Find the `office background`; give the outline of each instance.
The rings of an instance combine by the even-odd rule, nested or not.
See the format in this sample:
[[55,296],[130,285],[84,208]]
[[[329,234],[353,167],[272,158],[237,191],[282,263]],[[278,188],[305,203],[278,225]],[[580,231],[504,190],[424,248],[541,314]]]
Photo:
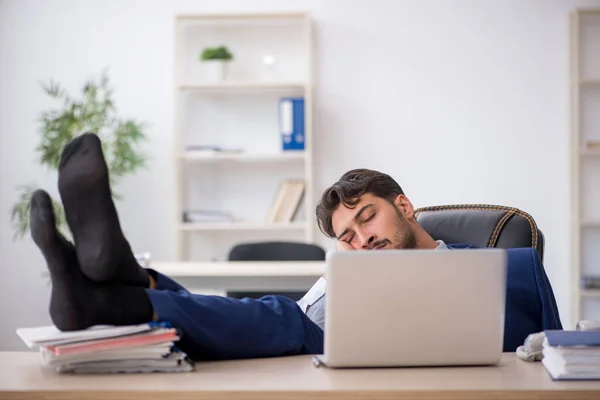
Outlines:
[[[13,241],[9,211],[16,198],[16,186],[35,182],[57,195],[56,176],[38,165],[35,148],[39,140],[37,116],[52,103],[40,91],[39,81],[54,78],[75,92],[84,80],[108,66],[120,113],[150,122],[145,150],[151,157],[148,168],[124,180],[118,187],[124,200],[117,203],[124,231],[136,251],[150,251],[156,260],[170,260],[176,256],[172,210],[175,201],[173,152],[173,22],[176,14],[308,11],[314,22],[314,188],[316,196],[348,169],[366,167],[381,170],[395,177],[415,206],[463,203],[490,203],[515,206],[532,214],[546,237],[545,266],[555,292],[564,324],[571,325],[571,249],[569,33],[569,13],[579,7],[600,7],[600,1],[380,1],[239,1],[0,1],[0,318],[0,350],[24,349],[15,333],[16,327],[49,324],[47,305],[50,287],[42,257],[29,238]],[[316,242],[329,249],[333,244],[315,231]]]

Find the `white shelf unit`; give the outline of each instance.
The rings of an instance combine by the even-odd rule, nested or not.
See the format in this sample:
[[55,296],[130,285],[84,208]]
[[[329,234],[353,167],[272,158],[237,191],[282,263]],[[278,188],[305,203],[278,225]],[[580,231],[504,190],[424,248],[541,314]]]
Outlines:
[[[281,14],[248,14],[180,15],[175,17],[174,76],[175,117],[174,153],[176,180],[175,234],[177,249],[177,261],[203,262],[225,261],[229,251],[236,243],[269,240],[288,240],[312,243],[315,226],[313,211],[315,204],[313,184],[312,68],[313,59],[312,27],[308,13],[285,13]],[[283,97],[302,97],[304,101],[305,149],[301,151],[283,151],[279,127],[279,100]],[[281,183],[286,180],[303,180],[306,186],[300,209],[294,220],[288,223],[269,223],[266,218]],[[208,80],[199,57],[205,47],[227,46],[235,58],[228,64],[227,78],[217,82]],[[184,222],[183,213],[187,210],[206,210],[223,211],[232,215],[232,222]],[[233,151],[213,152],[186,150],[197,145],[222,147]],[[268,71],[262,61],[266,55],[275,57],[275,67]]]
[[[572,185],[571,189],[572,203],[572,325],[583,319],[591,319],[600,320],[600,289],[583,287],[582,278],[586,276],[600,276],[600,124],[600,9],[575,10],[571,16],[571,76],[572,110],[571,159]],[[593,142],[596,146],[589,146]]]

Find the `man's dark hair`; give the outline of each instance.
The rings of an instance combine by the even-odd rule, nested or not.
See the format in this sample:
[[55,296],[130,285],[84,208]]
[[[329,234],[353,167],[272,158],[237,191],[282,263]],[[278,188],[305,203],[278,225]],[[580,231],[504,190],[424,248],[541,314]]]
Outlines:
[[336,237],[332,224],[332,215],[336,208],[341,204],[351,208],[355,207],[359,201],[361,196],[368,193],[386,200],[392,204],[397,196],[404,193],[402,189],[396,181],[388,175],[377,171],[366,169],[355,169],[347,172],[335,183],[325,190],[320,201],[317,204],[316,213],[319,229],[327,236],[331,238]]

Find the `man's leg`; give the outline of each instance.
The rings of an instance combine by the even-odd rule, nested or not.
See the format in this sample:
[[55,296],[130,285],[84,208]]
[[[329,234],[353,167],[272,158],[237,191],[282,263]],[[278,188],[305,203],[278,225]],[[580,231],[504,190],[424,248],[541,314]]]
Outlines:
[[86,133],[70,141],[62,151],[59,169],[59,189],[69,226],[73,234],[76,245],[75,251],[81,271],[90,279],[97,282],[117,282],[134,286],[179,291],[186,291],[183,287],[171,279],[152,270],[147,271],[139,265],[121,229],[117,211],[112,198],[107,165],[103,155],[101,142],[96,134]]
[[315,324],[307,317],[293,300],[280,296],[266,296],[260,299],[236,299],[217,296],[193,295],[185,290],[179,291],[145,289],[158,321],[167,321],[180,330],[183,334],[180,344],[182,349],[195,360],[214,359],[230,359],[281,356],[299,354],[322,354],[324,334],[322,329]]
[[50,274],[52,286],[50,305],[50,315],[55,325],[62,330],[80,330],[96,324],[123,325],[144,323],[152,320],[153,310],[144,288],[129,286],[116,282],[101,284],[91,281],[81,273],[74,247],[56,230],[55,219],[50,198],[46,192],[39,190],[32,195],[30,219],[31,234],[34,241],[44,255]]
[[90,279],[97,282],[118,282],[135,286],[149,287],[148,273],[138,264],[128,242],[123,235],[111,192],[108,167],[104,158],[100,140],[96,134],[87,133],[77,137],[67,144],[63,150],[59,164],[59,190],[68,224],[73,234],[77,256],[82,272]]
[[115,282],[97,283],[82,274],[73,246],[57,231],[50,198],[44,191],[38,191],[32,196],[31,211],[31,230],[33,239],[44,255],[51,275],[52,287],[50,314],[55,325],[62,330],[76,330],[99,324],[126,325],[149,322],[154,316],[159,320],[169,322],[184,334],[179,344],[182,350],[195,360],[208,359],[226,359],[322,353],[323,331],[308,318],[292,300],[277,296],[269,296],[259,300],[240,300],[212,296],[192,295],[178,284],[159,274],[156,281],[159,287],[170,286],[170,290],[147,289]]
[[150,277],[150,289],[166,290],[178,292],[184,292],[189,293],[185,287],[180,284],[169,277],[158,272],[148,267],[147,271]]
[[216,296],[194,295],[174,280],[153,270],[149,269],[152,280],[151,289],[146,290],[154,311],[154,317],[158,320],[169,322],[183,333],[180,346],[189,356],[196,360],[279,356],[306,353],[314,354],[322,352],[323,332],[321,328],[313,323],[291,299],[278,296],[265,296],[259,300],[245,299],[240,300]]

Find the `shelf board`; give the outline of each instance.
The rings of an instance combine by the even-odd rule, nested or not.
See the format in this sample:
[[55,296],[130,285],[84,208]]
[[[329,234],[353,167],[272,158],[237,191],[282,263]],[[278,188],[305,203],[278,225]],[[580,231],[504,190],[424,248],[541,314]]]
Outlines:
[[232,161],[237,162],[275,162],[298,161],[303,161],[306,157],[306,153],[303,151],[293,151],[269,154],[269,153],[262,154],[258,153],[220,153],[211,153],[196,151],[187,151],[180,154],[180,159],[187,161],[202,162]]
[[580,223],[582,227],[596,227],[600,228],[600,220],[581,220]]
[[213,223],[182,223],[179,228],[184,231],[262,231],[272,231],[281,230],[285,231],[302,230],[306,228],[306,223],[302,221],[287,223],[248,222]]
[[580,85],[585,86],[600,86],[600,79],[585,79],[580,81]]
[[600,289],[583,289],[581,290],[580,291],[580,295],[583,297],[596,297],[600,298]]
[[251,91],[274,90],[303,90],[307,87],[304,83],[298,82],[225,82],[221,83],[209,83],[187,84],[178,85],[180,90],[187,90],[205,92],[218,92],[241,91]]

